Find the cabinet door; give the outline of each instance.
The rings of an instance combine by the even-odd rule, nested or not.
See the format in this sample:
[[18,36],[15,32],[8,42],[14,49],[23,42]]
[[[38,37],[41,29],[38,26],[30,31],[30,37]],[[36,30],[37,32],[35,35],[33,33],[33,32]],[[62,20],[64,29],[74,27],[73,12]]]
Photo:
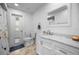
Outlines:
[[41,39],[38,35],[36,38],[36,51],[39,55],[41,49],[41,45],[40,41]]
[[[7,12],[1,8],[1,5],[0,7],[0,38],[1,36],[0,43],[0,54],[3,54],[1,55],[9,53],[8,38],[6,37],[8,37],[8,33],[6,32],[8,32],[7,25],[7,18],[6,20],[7,16],[6,14]],[[3,33],[6,33],[6,35],[1,34]]]
[[[55,52],[54,43],[52,43],[50,39],[42,38],[42,36],[40,41],[41,45],[41,52],[40,50],[41,54],[46,55],[55,55]],[[53,49],[52,50],[52,48],[53,48]]]

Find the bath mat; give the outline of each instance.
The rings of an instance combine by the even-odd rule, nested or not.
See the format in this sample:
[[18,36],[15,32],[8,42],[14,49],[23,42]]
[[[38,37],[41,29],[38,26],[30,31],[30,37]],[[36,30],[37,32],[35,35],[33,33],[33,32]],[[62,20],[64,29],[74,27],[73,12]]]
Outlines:
[[24,44],[19,44],[21,45],[15,46],[10,48],[10,52],[12,52],[16,50],[24,47]]

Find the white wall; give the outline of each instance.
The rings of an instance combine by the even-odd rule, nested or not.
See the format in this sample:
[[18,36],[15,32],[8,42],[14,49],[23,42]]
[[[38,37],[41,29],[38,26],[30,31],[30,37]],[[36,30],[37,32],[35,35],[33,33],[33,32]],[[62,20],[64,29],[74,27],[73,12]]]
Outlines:
[[79,22],[79,18],[78,17],[79,13],[78,9],[79,11],[79,5],[77,4],[72,4],[71,15],[71,23],[73,23],[69,26],[59,27],[48,27],[47,22],[47,16],[48,12],[51,12],[49,11],[56,9],[54,8],[59,8],[57,7],[64,5],[62,4],[54,4],[50,3],[49,5],[49,3],[47,4],[37,11],[33,16],[34,32],[40,32],[37,30],[37,26],[40,21],[42,28],[41,32],[44,30],[50,29],[53,33],[54,32],[66,34],[73,34],[71,35],[75,34],[79,34],[79,26],[78,28]]
[[10,28],[9,35],[10,33],[9,40],[10,38],[9,43],[10,47],[14,46],[14,40],[12,38],[11,33],[11,29],[14,29],[10,26],[15,24],[12,23],[10,22],[15,20],[12,20],[11,16],[12,12],[14,14],[18,14],[23,16],[22,21],[23,19],[22,25],[23,23],[23,38],[27,37],[25,36],[29,36],[29,35],[32,30],[31,27],[32,29],[32,20],[33,22],[31,14],[18,10],[13,9],[9,8],[10,17],[9,20],[10,20],[9,23],[10,27],[9,30]]

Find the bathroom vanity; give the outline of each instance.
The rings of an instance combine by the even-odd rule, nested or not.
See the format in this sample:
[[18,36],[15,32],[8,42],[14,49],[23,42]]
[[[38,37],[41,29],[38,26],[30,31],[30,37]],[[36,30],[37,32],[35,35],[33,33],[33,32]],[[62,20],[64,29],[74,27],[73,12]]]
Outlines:
[[[58,5],[56,6],[59,8],[52,9],[50,10],[52,11],[47,12],[47,16],[46,14],[48,22],[48,23],[46,26],[45,24],[46,28],[42,28],[42,30],[46,30],[47,30],[47,34],[45,31],[44,32],[40,34],[39,32],[37,35],[36,39],[36,43],[37,47],[36,45],[36,50],[39,55],[79,55],[79,42],[77,41],[72,40],[72,35],[73,35],[77,34],[78,32],[77,30],[77,32],[72,28],[74,28],[78,25],[74,25],[77,23],[74,22],[74,19],[78,18],[73,16],[73,15],[77,15],[78,14],[74,12],[78,10],[75,10],[78,8],[74,6],[77,6],[73,4],[67,4],[65,5],[61,5],[58,7]],[[53,35],[50,31],[56,32],[57,33],[53,33]],[[76,33],[74,34],[74,30]],[[41,16],[42,18],[43,16],[44,15]],[[39,19],[39,18],[37,15],[38,19]],[[43,18],[43,19],[41,21],[45,19]],[[75,24],[73,25],[71,24]]]
[[40,55],[79,55],[79,42],[76,42],[69,38],[69,39],[64,36],[50,35],[38,34],[36,40],[36,46],[37,44],[36,48],[36,52]]

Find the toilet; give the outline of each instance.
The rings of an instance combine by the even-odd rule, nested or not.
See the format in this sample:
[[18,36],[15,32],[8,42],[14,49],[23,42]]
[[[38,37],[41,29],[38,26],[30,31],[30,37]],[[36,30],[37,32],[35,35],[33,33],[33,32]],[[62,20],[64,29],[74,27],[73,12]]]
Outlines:
[[33,38],[31,37],[27,37],[25,38],[24,39],[24,46],[27,47],[33,44]]

